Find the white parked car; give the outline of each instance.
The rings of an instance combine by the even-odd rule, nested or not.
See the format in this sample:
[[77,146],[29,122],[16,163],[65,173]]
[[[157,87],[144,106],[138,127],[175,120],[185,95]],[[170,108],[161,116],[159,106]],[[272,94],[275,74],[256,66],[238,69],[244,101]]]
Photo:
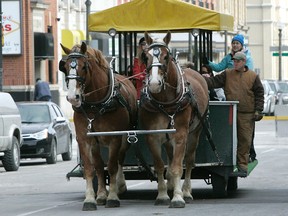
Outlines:
[[20,148],[23,142],[21,130],[21,117],[18,108],[13,99],[9,93],[0,92],[0,159],[6,171],[18,171],[20,164]]
[[275,92],[272,89],[267,80],[262,80],[262,84],[264,89],[264,106],[263,113],[266,115],[271,116],[269,115],[274,115],[276,100],[277,96]]

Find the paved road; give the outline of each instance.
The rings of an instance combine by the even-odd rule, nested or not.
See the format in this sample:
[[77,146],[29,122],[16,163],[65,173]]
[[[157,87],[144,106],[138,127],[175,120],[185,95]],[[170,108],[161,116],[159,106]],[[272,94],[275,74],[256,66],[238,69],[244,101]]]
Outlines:
[[97,212],[81,212],[82,204],[84,199],[85,181],[79,178],[73,178],[68,182],[65,177],[66,173],[72,169],[76,164],[76,143],[74,142],[74,157],[73,161],[67,162],[63,162],[60,156],[57,165],[47,165],[44,160],[23,160],[20,168],[18,172],[5,172],[3,167],[0,166],[0,215],[7,216],[59,216],[67,215],[71,216],[88,215],[103,215],[107,216],[112,215],[135,215],[139,216],[156,215],[188,215],[203,216],[211,215],[215,216],[248,215],[264,216],[269,215],[287,215],[288,207],[288,186],[287,182],[288,172],[287,166],[288,150],[288,137],[284,138],[276,137],[275,130],[275,121],[271,120],[265,120],[257,123],[256,128],[255,146],[259,163],[258,165],[248,178],[243,179],[239,179],[238,184],[239,188],[236,192],[230,193],[226,199],[214,199],[212,192],[212,187],[208,185],[202,180],[192,180],[194,203],[186,206],[184,209],[171,209],[167,207],[161,207],[153,205],[156,194],[156,183],[148,181],[128,181],[128,193],[121,199],[121,208],[109,209],[99,205]]

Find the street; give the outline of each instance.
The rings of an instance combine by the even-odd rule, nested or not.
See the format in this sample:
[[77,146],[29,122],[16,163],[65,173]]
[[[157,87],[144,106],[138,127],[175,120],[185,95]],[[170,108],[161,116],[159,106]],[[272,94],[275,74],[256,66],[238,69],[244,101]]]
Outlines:
[[154,200],[156,196],[156,183],[148,181],[127,181],[128,191],[121,199],[121,204],[120,208],[107,208],[99,205],[97,211],[91,212],[84,212],[81,210],[85,194],[85,181],[81,178],[72,178],[68,182],[65,175],[70,171],[76,166],[77,149],[75,139],[73,143],[73,160],[68,162],[63,162],[60,155],[56,165],[48,165],[44,159],[22,160],[20,168],[17,172],[5,172],[4,168],[0,165],[0,215],[7,216],[34,216],[39,215],[43,216],[84,215],[138,215],[197,215],[195,216],[219,215],[223,216],[228,215],[260,215],[258,216],[273,215],[278,216],[283,215],[287,215],[288,207],[288,186],[287,182],[288,172],[287,166],[288,148],[288,137],[276,137],[275,126],[275,120],[263,120],[256,123],[255,146],[259,163],[250,175],[246,178],[239,178],[238,183],[238,190],[229,193],[227,198],[221,199],[214,199],[212,192],[212,186],[207,184],[202,180],[192,180],[192,183],[194,200],[193,204],[186,204],[186,207],[182,209],[172,209],[167,206],[154,206]]

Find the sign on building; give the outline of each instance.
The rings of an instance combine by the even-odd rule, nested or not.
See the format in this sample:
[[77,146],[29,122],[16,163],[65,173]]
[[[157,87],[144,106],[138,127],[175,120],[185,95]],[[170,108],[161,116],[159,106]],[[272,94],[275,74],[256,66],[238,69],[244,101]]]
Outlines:
[[21,54],[22,50],[21,45],[21,27],[20,6],[20,0],[8,1],[2,0],[2,11],[3,9],[2,22],[4,39],[4,43],[2,49],[2,54],[5,55],[10,55]]

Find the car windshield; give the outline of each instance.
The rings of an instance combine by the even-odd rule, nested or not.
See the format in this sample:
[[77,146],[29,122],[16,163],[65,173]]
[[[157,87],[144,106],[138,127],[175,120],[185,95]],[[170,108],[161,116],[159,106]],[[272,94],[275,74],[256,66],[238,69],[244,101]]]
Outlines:
[[269,83],[270,86],[275,93],[277,93],[277,89],[276,88],[275,83]]
[[268,86],[263,83],[262,83],[264,89],[264,93],[266,96],[269,92],[269,90]]
[[279,91],[283,93],[288,93],[288,84],[283,82],[280,82],[278,83],[279,87]]
[[49,123],[50,121],[50,116],[49,112],[48,107],[47,105],[18,105],[22,121],[22,123]]

